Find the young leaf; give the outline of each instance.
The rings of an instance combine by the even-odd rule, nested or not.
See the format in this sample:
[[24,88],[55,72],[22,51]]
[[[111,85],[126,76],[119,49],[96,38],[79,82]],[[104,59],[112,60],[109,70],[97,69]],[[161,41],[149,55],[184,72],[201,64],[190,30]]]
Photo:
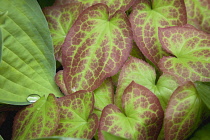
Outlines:
[[66,86],[64,82],[63,75],[63,70],[61,70],[57,72],[55,77],[55,81],[56,83],[60,88],[60,89],[62,92],[63,93],[66,95],[68,95],[68,90],[67,92]]
[[168,52],[174,55],[176,57],[165,57],[160,60],[159,65],[160,69],[165,73],[176,76],[179,80],[183,82],[183,83],[187,81],[209,81],[210,79],[210,70],[209,72],[210,66],[210,35],[198,30],[188,25],[186,26],[180,27],[176,27],[160,28],[159,31],[159,37],[164,49]]
[[133,31],[134,37],[134,39],[137,44],[139,48],[146,57],[156,65],[161,57],[168,55],[162,48],[162,47],[158,39],[158,27],[165,27],[178,25],[182,25],[186,24],[187,20],[186,19],[186,12],[185,7],[184,0],[151,0],[153,1],[145,0],[137,0],[129,17]]
[[176,88],[177,88],[178,84],[176,80],[176,79],[169,75],[161,75],[158,80],[156,80],[156,76],[155,69],[147,63],[145,61],[132,57],[130,57],[130,58],[124,65],[122,69],[119,77],[117,91],[116,89],[115,103],[120,109],[121,107],[121,97],[126,87],[133,81],[143,86],[144,86],[154,93],[159,99],[163,108],[164,111],[171,95]]
[[122,97],[122,102],[123,102],[122,106],[123,110],[122,110],[124,113],[121,112],[119,108],[112,104],[106,106],[102,112],[99,128],[99,138],[100,140],[104,140],[104,135],[103,137],[102,131],[105,131],[117,136],[120,136],[124,138],[131,139],[145,139],[143,140],[152,139],[156,140],[162,126],[162,122],[164,116],[162,108],[158,99],[151,91],[144,87],[134,82],[130,82],[132,83],[126,88]]
[[0,11],[2,12],[8,11],[7,17],[5,20],[5,24],[2,29],[3,41],[3,48],[2,61],[0,65],[0,102],[10,104],[31,104],[27,101],[27,97],[31,94],[38,94],[39,96],[48,95],[49,93],[53,93],[57,96],[62,96],[54,81],[55,69],[55,61],[54,59],[52,43],[49,30],[44,16],[37,2],[37,1],[20,0],[16,1],[12,0],[0,1]]
[[208,82],[209,83],[203,82],[197,82],[199,81],[195,82],[196,88],[198,92],[199,96],[202,100],[207,106],[210,110],[210,83]]
[[65,5],[71,3],[82,3],[82,4],[84,8],[85,9],[93,5],[98,3],[102,3],[108,6],[109,8],[109,12],[111,17],[116,11],[121,10],[124,12],[130,8],[135,1],[136,0],[90,0],[86,1],[82,0],[55,0],[54,6],[55,5]]
[[75,21],[78,17],[82,10],[82,8],[81,4],[77,3],[73,3],[75,4],[70,4],[59,6],[44,7],[43,11],[48,22],[51,34],[53,40],[55,57],[60,63],[62,58],[61,49],[61,45],[63,44],[67,34],[69,30]]
[[201,121],[202,113],[203,113],[204,105],[202,101],[198,95],[193,83],[192,82],[188,82],[183,85],[177,88],[172,95],[168,104],[168,106],[165,113],[164,123],[165,133],[165,139],[168,140],[181,139],[185,139],[192,134],[194,130],[198,127]]
[[13,128],[12,140],[23,140],[37,138],[42,137],[46,137],[52,135],[55,131],[58,125],[60,117],[59,116],[59,109],[57,104],[57,100],[53,94],[49,94],[48,98],[47,99],[43,96],[36,102],[28,106],[24,109],[18,112],[15,117],[14,119]]
[[54,134],[54,135],[67,137],[80,138],[91,139],[94,135],[98,126],[98,119],[97,115],[92,113],[94,106],[94,97],[92,92],[88,92],[80,91],[81,92],[76,92],[72,94],[59,98],[60,114],[60,121],[59,125]]
[[187,20],[188,24],[190,24],[196,27],[197,29],[202,30],[208,33],[210,33],[210,11],[209,13],[210,9],[210,1],[206,0],[185,0],[186,9],[187,13]]
[[94,106],[95,108],[102,111],[104,107],[108,105],[109,104],[113,104],[114,102],[114,88],[112,83],[112,79],[111,78],[107,78],[101,85],[102,86],[98,87],[95,91],[94,89],[94,97],[95,101]]
[[121,11],[117,11],[112,18],[109,18],[108,11],[108,7],[103,4],[97,4],[88,8],[82,12],[75,23],[72,27],[68,34],[66,39],[62,47],[62,51],[63,55],[62,58],[64,69],[64,81],[66,85],[69,94],[76,90],[76,91],[83,90],[87,90],[92,91],[99,87],[105,78],[109,77],[116,74],[128,57],[132,46],[132,32],[130,28],[130,24],[126,16],[126,14]]

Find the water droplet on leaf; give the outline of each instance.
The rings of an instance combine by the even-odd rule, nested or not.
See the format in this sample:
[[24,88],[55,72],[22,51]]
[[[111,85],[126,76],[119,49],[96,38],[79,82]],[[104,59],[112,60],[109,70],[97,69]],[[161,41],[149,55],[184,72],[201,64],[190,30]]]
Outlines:
[[27,101],[31,103],[33,103],[37,101],[39,98],[40,100],[40,96],[37,94],[31,94],[27,97]]

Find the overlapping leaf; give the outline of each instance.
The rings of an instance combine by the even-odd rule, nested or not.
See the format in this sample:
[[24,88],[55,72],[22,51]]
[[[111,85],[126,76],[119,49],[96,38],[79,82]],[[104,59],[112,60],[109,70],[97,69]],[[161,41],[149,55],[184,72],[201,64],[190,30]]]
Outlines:
[[160,76],[158,80],[155,79],[157,78],[156,76],[155,69],[147,63],[145,61],[132,57],[124,64],[119,77],[117,91],[116,89],[115,103],[120,109],[121,107],[121,97],[124,91],[129,84],[133,81],[134,81],[139,84],[142,85],[147,88],[151,91],[159,98],[161,105],[165,111],[166,106],[171,95],[176,88],[177,88],[178,84],[175,78],[169,75],[164,75]]
[[54,81],[55,69],[55,59],[54,59],[52,43],[49,30],[44,16],[37,2],[37,1],[20,0],[16,1],[10,0],[0,1],[0,13],[8,11],[7,16],[5,20],[5,25],[2,29],[3,39],[3,48],[2,61],[0,65],[0,103],[21,104],[28,104],[27,97],[31,94],[37,94],[41,96],[50,94],[51,92],[57,96],[62,96]]
[[46,100],[44,96],[41,98],[36,102],[35,103],[28,106],[24,109],[18,112],[15,117],[13,127],[13,132],[12,139],[15,140],[24,140],[29,139],[49,136],[53,134],[58,125],[60,117],[59,116],[59,109],[57,104],[57,100],[53,94],[49,94],[49,95]]
[[54,51],[56,59],[60,61],[61,63],[62,59],[61,46],[63,43],[69,30],[81,12],[82,11],[82,7],[80,3],[73,3],[75,4],[70,4],[58,6],[45,7],[43,10],[43,11],[48,22],[54,45]]
[[102,3],[108,6],[109,8],[110,16],[112,15],[118,10],[126,11],[127,10],[131,7],[135,0],[84,0],[86,1],[82,0],[56,0],[54,4],[55,5],[65,5],[71,3],[82,3],[84,8],[85,9],[93,5],[98,3]]
[[62,92],[63,93],[66,95],[68,95],[68,90],[67,92],[66,86],[64,82],[63,75],[63,70],[61,70],[57,72],[55,77],[55,81],[56,83],[60,88],[60,89]]
[[175,90],[175,91],[172,95],[165,113],[164,123],[165,131],[165,139],[168,140],[181,139],[185,139],[190,135],[193,133],[193,132],[198,126],[201,121],[204,108],[204,105],[202,101],[199,97],[193,83],[192,82],[188,82],[181,86]]
[[168,52],[174,55],[176,57],[165,57],[160,60],[159,66],[162,71],[171,75],[172,75],[176,76],[179,80],[183,82],[188,81],[209,81],[210,79],[210,70],[209,72],[210,66],[210,35],[196,29],[188,25],[186,26],[180,27],[176,27],[160,28],[159,32],[159,36],[164,49]]
[[161,57],[168,55],[162,48],[162,47],[158,39],[158,28],[161,27],[165,27],[177,25],[181,25],[186,24],[187,20],[186,19],[186,12],[184,2],[184,0],[160,0],[156,1],[142,0],[137,0],[136,4],[134,4],[133,10],[130,15],[130,21],[132,26],[134,37],[134,39],[137,44],[139,48],[146,57],[156,65]]
[[94,90],[102,83],[105,78],[116,74],[125,61],[129,55],[132,45],[132,33],[130,28],[130,24],[126,16],[126,14],[121,11],[116,12],[110,20],[109,18],[108,11],[108,7],[103,4],[96,4],[82,12],[75,23],[72,27],[68,34],[66,39],[62,47],[63,56],[62,59],[64,67],[64,81],[66,85],[68,92],[71,93],[74,91],[85,90]]
[[188,24],[190,24],[196,27],[197,29],[202,30],[208,33],[210,33],[210,2],[209,0],[185,0],[185,2],[187,13],[187,20]]
[[107,78],[95,91],[94,89],[94,97],[95,101],[94,106],[95,108],[102,111],[104,107],[108,105],[109,104],[113,104],[114,102],[114,87],[113,87],[111,78]]
[[89,92],[74,92],[76,93],[59,98],[60,114],[60,122],[58,127],[54,135],[59,136],[69,137],[78,138],[82,138],[91,139],[94,135],[98,126],[98,119],[97,115],[92,113],[94,106],[94,100],[93,93]]
[[124,138],[131,139],[145,139],[143,140],[152,139],[156,140],[162,126],[163,116],[164,116],[162,108],[158,99],[151,91],[144,87],[134,82],[132,82],[125,90],[124,94],[122,97],[122,102],[123,102],[122,106],[123,110],[122,111],[116,106],[112,104],[106,106],[102,112],[102,115],[100,120],[99,133],[99,138],[100,140],[104,140],[104,135],[103,137],[102,131],[105,131],[117,136],[120,136]]

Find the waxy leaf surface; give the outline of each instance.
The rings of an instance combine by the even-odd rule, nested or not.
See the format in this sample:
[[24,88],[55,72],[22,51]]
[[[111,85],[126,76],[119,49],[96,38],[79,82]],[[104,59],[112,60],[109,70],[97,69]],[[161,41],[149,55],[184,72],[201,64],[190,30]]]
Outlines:
[[102,131],[105,131],[117,136],[120,136],[124,138],[131,139],[141,139],[143,140],[152,139],[156,140],[159,133],[161,129],[164,115],[162,108],[158,99],[151,91],[144,87],[134,82],[130,82],[132,83],[126,88],[124,93],[122,97],[122,110],[121,110],[116,106],[112,104],[106,106],[102,112],[99,128],[99,138],[100,140],[104,140],[103,136]]
[[183,85],[177,88],[172,95],[168,104],[168,106],[165,113],[164,123],[165,135],[165,139],[168,140],[180,139],[185,139],[192,134],[194,130],[198,127],[201,121],[201,119],[204,107],[204,104],[198,95],[194,85],[192,82],[188,82]]
[[66,85],[68,92],[71,93],[74,91],[85,90],[93,91],[102,83],[104,79],[113,75],[116,74],[123,64],[128,57],[132,46],[132,33],[130,28],[130,24],[126,16],[126,14],[121,11],[117,11],[113,16],[113,17],[109,19],[108,8],[106,5],[101,4],[97,4],[93,6],[88,8],[82,12],[75,23],[70,30],[64,43],[62,47],[62,51],[63,55],[62,58],[64,69],[64,81]]
[[147,88],[151,91],[159,98],[161,105],[163,108],[164,111],[171,95],[176,88],[177,88],[178,84],[176,80],[176,79],[169,75],[161,75],[157,81],[156,83],[156,76],[155,69],[150,65],[144,61],[133,57],[130,57],[130,58],[124,65],[121,70],[118,82],[118,86],[116,91],[115,102],[115,103],[120,109],[122,104],[121,99],[122,96],[124,91],[129,84],[133,81]]
[[0,13],[8,11],[8,13],[5,20],[5,24],[3,28],[1,28],[3,37],[3,46],[2,61],[0,65],[0,103],[17,104],[29,104],[27,97],[31,94],[37,94],[41,96],[50,94],[51,92],[57,96],[62,96],[54,81],[55,71],[55,61],[53,53],[52,41],[50,35],[46,20],[37,2],[37,1],[20,0],[16,1],[10,0],[0,1]]
[[187,81],[209,81],[210,79],[210,70],[209,72],[210,66],[210,35],[198,30],[188,25],[186,26],[180,27],[176,27],[160,28],[159,31],[159,37],[164,49],[168,52],[174,55],[176,57],[165,57],[160,60],[159,65],[160,69],[165,73],[169,73],[171,75],[176,76],[179,80],[183,82],[183,83]]
[[69,30],[72,26],[75,21],[78,17],[82,10],[82,8],[81,4],[77,3],[73,3],[75,4],[70,4],[59,6],[44,7],[43,11],[48,22],[49,27],[53,41],[54,49],[55,56],[57,60],[62,61],[61,47],[64,42],[64,41]]
[[49,95],[47,99],[43,96],[36,102],[28,106],[24,109],[18,112],[15,117],[14,120],[13,129],[12,140],[23,140],[36,138],[45,137],[52,135],[56,129],[58,125],[60,117],[59,116],[59,109],[57,104],[57,100],[53,94],[49,94]]
[[79,91],[81,92],[76,92],[58,99],[59,103],[60,111],[60,121],[59,125],[54,134],[56,136],[60,136],[78,138],[82,138],[91,139],[94,135],[98,126],[98,119],[97,115],[92,113],[94,106],[94,97],[92,92],[85,92]]
[[94,100],[95,98],[94,108],[95,108],[102,111],[104,107],[108,105],[109,104],[113,104],[114,102],[114,88],[112,83],[112,79],[111,78],[107,78],[95,91],[94,89]]
[[208,33],[210,33],[210,2],[209,0],[185,0],[186,9],[187,13],[187,23],[192,25],[197,28],[197,29],[202,30]]
[[164,27],[187,24],[186,23],[186,12],[184,2],[184,0],[152,0],[151,2],[148,0],[137,0],[133,7],[133,11],[131,13],[129,17],[131,23],[134,36],[134,39],[137,44],[139,48],[146,57],[155,64],[157,64],[160,58],[164,56],[169,55],[163,50],[158,38],[158,28],[160,27]]
[[54,6],[55,5],[65,5],[69,3],[82,3],[82,4],[84,8],[85,9],[93,5],[98,3],[102,3],[108,6],[109,8],[110,16],[114,14],[116,11],[120,10],[125,11],[129,9],[131,7],[135,0],[55,0]]

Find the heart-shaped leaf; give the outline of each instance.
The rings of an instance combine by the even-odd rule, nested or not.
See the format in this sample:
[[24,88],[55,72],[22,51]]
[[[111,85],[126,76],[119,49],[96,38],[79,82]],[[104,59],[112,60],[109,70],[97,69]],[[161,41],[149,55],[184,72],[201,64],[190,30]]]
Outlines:
[[84,11],[80,15],[75,23],[70,30],[64,43],[62,47],[62,52],[63,54],[62,58],[64,69],[64,81],[67,87],[68,93],[81,90],[87,90],[92,91],[99,87],[102,83],[104,79],[113,75],[116,74],[128,57],[132,46],[132,32],[130,28],[130,24],[127,18],[126,14],[121,11],[115,13],[112,18],[109,18],[108,9],[107,5],[101,4],[97,4],[88,8]]
[[116,11],[120,10],[124,11],[124,12],[130,8],[135,1],[136,0],[90,0],[86,1],[82,0],[55,0],[54,6],[55,5],[65,5],[71,3],[82,3],[82,4],[84,8],[85,9],[93,5],[98,3],[102,3],[108,6],[109,8],[109,10],[110,16],[114,14]]
[[91,139],[94,135],[98,126],[98,119],[97,115],[92,113],[94,106],[94,97],[92,92],[88,92],[80,91],[81,92],[76,92],[58,99],[60,108],[60,122],[58,127],[54,135],[59,136],[69,137],[78,138],[82,138]]
[[114,102],[114,88],[112,83],[112,79],[111,78],[107,78],[95,91],[94,89],[94,97],[95,101],[94,106],[95,108],[102,111],[104,107],[108,105],[109,104],[113,104]]
[[38,94],[39,96],[48,95],[49,93],[53,93],[57,96],[62,96],[54,81],[55,71],[55,61],[53,53],[52,41],[50,35],[46,20],[37,2],[37,1],[20,0],[16,1],[12,0],[0,1],[0,13],[8,11],[8,14],[6,15],[5,24],[3,28],[1,28],[3,37],[3,46],[2,61],[0,65],[0,102],[10,104],[31,104],[27,101],[27,97],[31,94]]
[[122,101],[121,103],[121,97],[124,91],[129,84],[133,81],[147,88],[151,91],[159,98],[161,105],[163,108],[164,111],[166,107],[169,99],[174,90],[177,88],[178,84],[175,78],[169,75],[161,75],[157,81],[156,77],[155,69],[147,63],[145,61],[132,57],[130,57],[130,58],[124,65],[121,71],[118,82],[118,86],[116,92],[115,100],[115,104],[120,108],[121,108]]
[[61,52],[61,45],[63,44],[67,34],[69,30],[81,12],[82,11],[82,7],[81,4],[77,3],[72,3],[74,4],[70,4],[59,6],[44,7],[43,11],[48,22],[49,26],[53,41],[54,47],[54,51],[56,59],[61,62],[62,55]]
[[172,95],[168,104],[168,106],[165,113],[164,123],[165,133],[165,139],[168,140],[181,139],[185,139],[190,135],[192,134],[194,130],[198,127],[202,120],[202,114],[204,110],[204,104],[198,95],[198,94],[193,83],[192,82],[188,82],[183,85],[177,88]]
[[196,27],[197,29],[202,30],[208,33],[210,33],[210,2],[209,0],[185,0],[186,9],[187,13],[187,20],[188,24],[190,24]]
[[187,81],[209,81],[210,79],[210,70],[209,72],[210,66],[210,35],[198,30],[188,25],[186,26],[180,27],[176,27],[160,28],[159,31],[159,37],[164,49],[168,52],[174,55],[176,57],[165,57],[160,60],[159,65],[160,69],[165,73],[176,76],[179,80],[183,82],[183,83]]
[[99,128],[99,139],[101,140],[105,139],[101,131],[105,131],[117,136],[120,136],[124,138],[133,139],[145,139],[143,140],[152,139],[157,139],[157,137],[161,129],[164,115],[163,112],[162,108],[158,99],[151,91],[144,87],[134,82],[130,82],[132,83],[126,88],[122,97],[122,111],[116,106],[112,104],[106,106],[102,112]]
[[178,25],[182,25],[186,24],[187,20],[186,19],[186,12],[185,7],[184,0],[150,0],[152,1],[146,0],[137,0],[130,15],[130,21],[132,26],[134,37],[134,39],[137,44],[139,48],[146,57],[156,65],[161,57],[168,55],[162,48],[162,47],[158,39],[158,27],[165,27]]
[[59,114],[59,109],[57,104],[57,100],[53,94],[49,94],[48,98],[47,99],[43,96],[36,102],[28,106],[24,109],[18,112],[15,117],[14,119],[13,128],[12,140],[23,140],[37,138],[42,137],[46,137],[52,135],[55,131],[58,125],[60,119]]

